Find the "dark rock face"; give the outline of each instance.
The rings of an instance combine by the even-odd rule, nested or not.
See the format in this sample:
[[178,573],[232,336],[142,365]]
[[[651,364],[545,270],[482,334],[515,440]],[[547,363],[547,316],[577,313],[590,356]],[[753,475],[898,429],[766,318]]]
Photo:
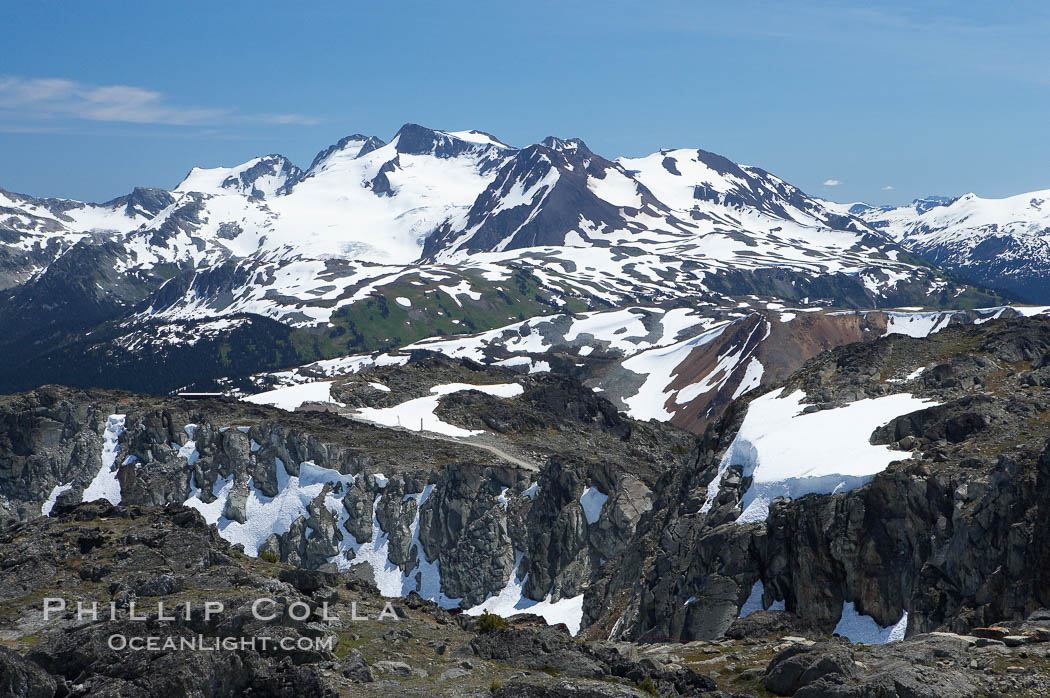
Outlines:
[[16,653],[6,648],[0,648],[0,690],[6,696],[13,698],[52,698],[55,694],[57,681],[38,665],[26,660]]
[[[567,142],[554,140],[551,145],[535,145],[518,151],[500,167],[495,179],[472,205],[465,225],[455,230],[446,225],[427,238],[422,257],[426,260],[454,243],[459,245],[461,231],[472,231],[463,248],[472,251],[489,251],[495,249],[517,249],[536,246],[564,244],[567,233],[578,229],[581,216],[597,229],[615,230],[624,228],[626,221],[617,207],[595,195],[587,186],[588,177],[605,178],[607,171],[623,169],[618,165],[593,154],[581,143],[576,147],[556,147]],[[540,182],[553,176],[555,181],[546,188],[540,188],[532,202],[503,210],[502,202],[516,187],[529,192]],[[639,185],[645,206],[660,206],[650,193]]]
[[745,617],[734,620],[724,635],[728,638],[740,640],[756,637],[781,636],[803,636],[812,632],[813,628],[806,628],[801,619],[793,613],[785,611],[759,610],[751,613]]
[[854,663],[854,654],[850,648],[841,646],[818,645],[806,648],[800,645],[794,645],[783,650],[774,657],[767,668],[767,674],[764,683],[766,689],[779,696],[796,696],[800,688],[808,687],[817,682],[824,683],[824,678],[833,676],[840,680],[856,678],[857,672]]
[[439,158],[451,158],[472,150],[483,150],[489,147],[468,141],[462,140],[438,131],[412,123],[403,125],[395,137],[397,152],[414,155],[431,154]]
[[[261,541],[259,552],[300,567],[316,569],[355,561],[354,547],[381,538],[389,562],[401,570],[410,589],[422,583],[420,565],[440,565],[442,593],[471,607],[504,588],[514,573],[527,580],[526,596],[539,601],[550,595],[555,601],[582,594],[605,561],[625,551],[642,515],[650,508],[655,475],[690,442],[691,437],[670,427],[637,424],[620,416],[610,404],[570,378],[543,375],[519,378],[529,386],[521,397],[509,403],[502,417],[509,433],[559,451],[586,439],[600,462],[553,454],[541,473],[473,448],[453,447],[442,467],[430,468],[420,462],[420,453],[441,453],[432,440],[353,423],[335,416],[290,414],[235,402],[196,403],[52,388],[9,398],[0,409],[0,446],[8,452],[0,477],[8,518],[23,520],[39,515],[42,502],[56,486],[68,487],[55,507],[77,502],[90,482],[104,469],[102,455],[109,414],[125,413],[112,458],[123,504],[179,505],[190,498],[218,509],[228,522],[251,523],[251,504],[285,494],[289,478],[302,476],[301,468],[325,468],[334,479],[311,498],[287,528]],[[464,366],[446,359],[430,359],[404,368],[406,387],[412,392],[409,376],[462,371]],[[579,500],[588,486],[609,499],[596,520],[587,521]],[[472,405],[451,400],[441,413],[453,422],[470,423]],[[514,374],[475,365],[469,371],[495,371],[501,381]],[[639,457],[648,461],[644,468],[634,465]],[[128,591],[143,596],[144,590],[129,586]]]
[[[174,612],[175,624],[162,623],[156,614],[138,622],[126,617],[84,623],[70,611],[48,622],[30,613],[28,622],[39,624],[41,638],[23,658],[5,649],[0,652],[0,681],[9,696],[53,696],[61,685],[65,695],[192,695],[335,696],[334,692],[312,666],[300,666],[327,658],[295,651],[274,654],[248,649],[205,651],[156,650],[122,650],[111,642],[111,636],[133,637],[154,635],[177,643],[203,637],[308,637],[310,630],[302,623],[278,614],[276,623],[268,626],[252,617],[244,592],[255,587],[257,593],[272,593],[265,579],[247,572],[232,556],[237,554],[194,510],[176,506],[155,510],[116,509],[103,501],[71,507],[56,513],[54,518],[6,528],[0,534],[5,550],[5,580],[0,586],[0,597],[9,602],[22,598],[28,589],[46,589],[69,572],[69,563],[83,557],[95,560],[93,572],[80,575],[84,582],[76,593],[91,595],[102,582],[123,613],[136,599],[148,609],[145,598],[175,596],[184,589],[223,590],[224,611],[213,618],[205,617],[199,608],[184,613],[185,603]],[[90,546],[84,546],[83,529],[91,529],[94,539]],[[67,527],[74,521],[85,528]],[[169,611],[177,607],[169,600]]]
[[101,205],[112,208],[124,207],[125,213],[129,218],[138,215],[154,216],[162,210],[175,202],[174,197],[167,191],[155,188],[135,187],[131,194],[108,201]]

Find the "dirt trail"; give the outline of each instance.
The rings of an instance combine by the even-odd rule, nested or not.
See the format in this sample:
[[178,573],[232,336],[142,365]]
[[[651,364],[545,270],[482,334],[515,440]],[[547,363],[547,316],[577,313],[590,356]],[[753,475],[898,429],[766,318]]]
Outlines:
[[413,432],[421,436],[438,440],[442,440],[485,450],[495,455],[500,458],[525,469],[538,472],[541,466],[512,455],[492,444],[472,439],[485,438],[484,436],[470,439],[462,439],[423,432]]
[[488,434],[476,437],[462,438],[452,437],[432,432],[408,429],[402,426],[389,426],[361,418],[351,412],[340,412],[343,417],[393,430],[411,433],[424,438],[449,442],[486,451],[500,458],[513,465],[535,472],[540,472],[540,465],[513,455],[493,444],[479,439],[491,438]]

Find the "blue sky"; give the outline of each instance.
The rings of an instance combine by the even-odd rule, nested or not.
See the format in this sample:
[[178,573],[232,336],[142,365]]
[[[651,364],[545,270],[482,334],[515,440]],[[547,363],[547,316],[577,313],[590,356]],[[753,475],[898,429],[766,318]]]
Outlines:
[[553,135],[582,137],[593,150],[609,157],[646,154],[662,147],[701,147],[771,171],[813,194],[843,201],[899,202],[929,193],[1001,196],[1050,187],[1050,13],[1046,2],[722,2],[482,2],[298,3],[254,2],[5,2],[4,48],[0,60],[0,187],[25,193],[102,200],[128,192],[134,184],[172,188],[192,166],[231,165],[268,152],[281,152],[303,167],[325,146],[355,131],[388,139],[406,121],[451,130],[478,128],[519,146]]

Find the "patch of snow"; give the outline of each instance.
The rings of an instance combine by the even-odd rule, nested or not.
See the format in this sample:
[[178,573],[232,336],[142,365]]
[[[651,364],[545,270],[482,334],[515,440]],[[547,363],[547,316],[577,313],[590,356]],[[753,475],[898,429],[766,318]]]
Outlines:
[[[223,517],[223,512],[233,485],[233,477],[217,477],[212,489],[213,500],[205,503],[201,497],[203,490],[196,486],[196,480],[194,476],[194,486],[188,499],[184,501],[184,505],[196,509],[209,524],[218,524]],[[250,549],[246,546],[248,554],[257,555],[257,548],[269,534],[259,530],[258,534],[265,534],[261,539],[256,541],[255,548]],[[259,520],[255,519],[248,519],[249,523],[254,524]],[[232,540],[225,535],[222,537]],[[244,542],[240,539],[235,542]]]
[[242,398],[243,401],[255,404],[270,405],[288,411],[294,411],[304,403],[311,402],[319,402],[323,403],[332,402],[330,393],[332,385],[330,380],[288,386]]
[[502,504],[505,510],[507,510],[509,506],[509,499],[507,495],[509,488],[503,487],[500,493],[497,497],[497,501]]
[[853,643],[876,644],[884,644],[904,640],[907,628],[908,614],[905,610],[899,621],[893,625],[885,627],[879,626],[871,616],[861,615],[857,612],[853,602],[844,602],[840,619],[833,632],[848,639]]
[[505,587],[496,596],[491,596],[480,604],[464,611],[468,615],[476,616],[488,612],[504,617],[509,617],[522,612],[542,617],[550,625],[564,622],[572,635],[578,634],[582,622],[584,594],[574,597],[552,602],[550,593],[542,602],[525,598],[522,591],[529,575],[519,580],[517,575],[524,554],[516,552],[515,564]]
[[765,592],[763,584],[761,580],[757,580],[754,584],[748,598],[741,608],[739,613],[738,618],[743,618],[759,610],[785,610],[785,601],[774,601],[768,609],[765,609],[762,604],[762,598]]
[[469,281],[463,279],[455,286],[450,286],[438,285],[437,288],[450,296],[457,306],[462,307],[462,303],[459,298],[460,295],[464,295],[470,299],[476,301],[481,299],[481,293],[472,290]]
[[442,396],[463,390],[475,390],[499,397],[508,398],[522,394],[524,390],[520,384],[515,383],[488,385],[478,385],[455,383],[431,387],[431,396],[413,399],[388,408],[360,408],[351,415],[355,418],[385,426],[398,426],[413,430],[417,429],[454,437],[468,437],[484,433],[480,430],[467,430],[440,420],[434,413]]
[[887,313],[888,317],[886,334],[901,334],[918,338],[926,337],[941,330],[947,326],[953,316],[953,312],[944,313],[933,312],[929,313]]
[[[248,555],[257,556],[259,547],[272,533],[285,534],[297,518],[305,516],[307,507],[323,490],[326,484],[337,485],[344,492],[354,481],[354,475],[344,475],[334,470],[320,467],[310,461],[301,462],[299,476],[290,475],[282,460],[277,458],[274,465],[277,482],[277,494],[273,497],[266,496],[249,480],[249,496],[246,503],[246,520],[244,524],[226,518],[222,513],[233,486],[233,478],[217,478],[212,490],[215,500],[210,503],[202,502],[201,491],[196,485],[185,505],[198,509],[208,523],[216,525],[223,538],[233,543],[242,543]],[[331,510],[342,507],[338,499],[329,494],[326,499],[326,506]]]
[[412,306],[411,300],[405,297],[399,297],[394,298],[396,302],[403,307],[407,308],[411,308]]
[[608,499],[608,495],[603,493],[595,487],[592,486],[585,489],[579,500],[584,512],[585,518],[588,524],[592,525],[597,522],[600,517],[604,504]]
[[104,498],[114,505],[118,505],[121,500],[121,489],[114,466],[119,446],[119,436],[124,432],[125,414],[113,414],[108,417],[105,429],[101,468],[82,495],[82,502],[89,502]]
[[604,178],[599,178],[592,176],[587,176],[587,186],[598,197],[618,207],[640,208],[642,204],[637,182],[626,176],[617,169],[609,168],[604,171]]
[[734,392],[731,398],[735,399],[755,388],[759,387],[764,372],[764,368],[757,358],[752,357],[745,369],[745,373],[740,383]]
[[49,515],[57,501],[58,496],[72,488],[72,482],[69,483],[56,485],[52,490],[47,499],[43,504],[41,510],[41,515],[44,516],[50,516]]
[[493,362],[493,365],[504,366],[508,367],[527,366],[531,369],[533,363],[532,359],[526,356],[514,356],[509,358]]
[[674,391],[668,387],[673,381],[677,367],[684,362],[696,347],[704,345],[718,338],[730,323],[724,323],[698,336],[664,347],[656,348],[641,352],[622,362],[623,368],[647,377],[636,394],[622,399],[628,408],[628,415],[639,420],[656,419],[660,421],[669,421],[674,415],[666,409],[666,403]]

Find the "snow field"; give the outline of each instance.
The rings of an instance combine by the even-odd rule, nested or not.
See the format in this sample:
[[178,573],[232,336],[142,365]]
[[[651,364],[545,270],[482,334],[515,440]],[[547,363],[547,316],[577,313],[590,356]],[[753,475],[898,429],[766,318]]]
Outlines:
[[329,380],[288,386],[242,398],[247,403],[270,405],[288,411],[294,411],[304,403],[309,402],[319,402],[323,403],[332,402],[330,393],[332,384]]
[[770,502],[777,496],[797,498],[810,493],[833,493],[859,487],[904,455],[884,445],[873,445],[868,442],[872,431],[898,416],[936,404],[905,393],[858,401],[842,407],[802,414],[804,394],[801,390],[785,395],[783,387],[753,400],[737,434],[721,461],[718,474],[708,487],[708,494],[701,511],[709,511],[717,495],[722,476],[731,465],[743,465],[743,475],[753,477],[753,483],[741,500],[742,513],[738,519],[738,524],[765,520]]

